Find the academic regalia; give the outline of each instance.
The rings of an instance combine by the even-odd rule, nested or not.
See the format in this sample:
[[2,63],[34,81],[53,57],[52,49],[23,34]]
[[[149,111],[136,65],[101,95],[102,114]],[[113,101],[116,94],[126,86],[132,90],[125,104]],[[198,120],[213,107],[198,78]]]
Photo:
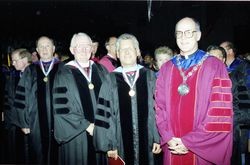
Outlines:
[[18,115],[18,120],[15,124],[21,128],[30,128],[30,134],[27,134],[28,138],[29,150],[29,159],[30,163],[39,164],[56,164],[58,156],[58,145],[54,139],[53,132],[54,130],[53,125],[52,96],[52,91],[55,75],[58,70],[63,64],[55,59],[50,62],[55,64],[46,63],[50,66],[52,65],[51,69],[48,75],[46,77],[43,72],[40,61],[36,63],[29,65],[24,72],[17,86],[14,107],[15,105]]
[[228,66],[227,65],[227,69],[228,73],[230,73],[237,69],[237,68],[240,64],[242,61],[240,58],[235,58],[233,62]]
[[3,144],[5,147],[5,163],[25,163],[25,158],[24,141],[25,135],[21,132],[20,128],[15,126],[14,124],[17,119],[17,116],[16,111],[13,105],[14,105],[14,100],[17,83],[19,82],[21,72],[16,70],[12,69],[6,77],[6,82],[4,94],[4,117],[5,139],[5,143]]
[[55,138],[60,145],[59,150],[59,164],[86,165],[102,165],[107,163],[106,156],[104,153],[96,152],[93,145],[93,139],[86,130],[90,123],[94,123],[95,118],[96,100],[97,96],[98,96],[101,84],[105,76],[108,72],[104,67],[99,64],[96,64],[91,61],[91,68],[92,76],[91,81],[94,86],[94,89],[89,89],[89,84],[87,80],[80,70],[78,65],[77,67],[77,62],[71,61],[65,65],[65,67],[60,70],[57,75],[55,81],[53,93],[54,100],[54,112],[55,118],[54,122],[55,130]]
[[[232,152],[232,117],[233,119],[232,104],[231,83],[226,69],[223,63],[214,57],[208,56],[192,75],[187,79],[187,83],[190,89],[189,93],[183,96],[178,93],[178,86],[184,82],[177,67],[177,55],[172,60],[164,64],[161,69],[156,85],[156,118],[157,124],[161,137],[161,143],[164,153],[164,165],[172,164],[177,165],[190,164],[209,165],[207,164],[225,165],[229,165]],[[206,53],[198,49],[190,58],[185,60],[184,58],[180,60],[181,68],[185,71],[185,75],[189,73],[199,62],[204,57]],[[174,137],[182,138],[181,139],[183,143],[189,151],[188,154],[182,155],[175,155],[170,153],[167,142]]]
[[103,65],[109,72],[111,72],[115,69],[120,66],[119,61],[113,58],[108,55],[106,55],[102,57],[98,62],[98,63]]
[[[5,123],[4,125],[2,113],[4,112],[4,105],[6,101],[5,98],[6,97],[2,94],[0,97],[1,106],[0,111],[1,115],[0,130],[0,164],[6,162],[6,158],[5,153],[6,153],[5,148],[5,137],[6,133],[4,127]],[[1,77],[0,75],[1,81],[1,93],[4,93],[5,89],[6,82],[7,76],[8,78],[10,74],[10,70],[8,66],[4,64],[2,64],[1,67]]]
[[230,76],[232,81],[233,87],[232,89],[233,93],[234,116],[234,141],[233,150],[232,163],[233,165],[250,164],[250,157],[249,142],[250,136],[249,138],[250,124],[250,62],[248,61],[242,61],[240,65],[238,65],[237,69],[231,72]]
[[154,101],[153,97],[155,81],[155,74],[151,71],[137,64],[139,75],[133,88],[135,92],[134,96],[129,96],[130,87],[125,81],[121,71],[123,67],[119,67],[113,71],[103,84],[100,91],[97,108],[94,133],[95,146],[99,150],[106,152],[110,150],[118,149],[118,155],[129,165],[137,165],[141,164],[146,165],[161,164],[155,162],[155,156],[152,152],[153,143],[159,143],[159,135],[156,127],[154,109],[153,110]]

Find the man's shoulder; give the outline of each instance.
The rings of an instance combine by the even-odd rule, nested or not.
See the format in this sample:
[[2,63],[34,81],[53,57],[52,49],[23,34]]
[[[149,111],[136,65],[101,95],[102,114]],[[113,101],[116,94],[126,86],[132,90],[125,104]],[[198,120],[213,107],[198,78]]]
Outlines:
[[209,55],[205,61],[204,62],[204,63],[212,65],[221,65],[225,67],[227,66],[221,61],[221,60],[214,56],[210,55]]

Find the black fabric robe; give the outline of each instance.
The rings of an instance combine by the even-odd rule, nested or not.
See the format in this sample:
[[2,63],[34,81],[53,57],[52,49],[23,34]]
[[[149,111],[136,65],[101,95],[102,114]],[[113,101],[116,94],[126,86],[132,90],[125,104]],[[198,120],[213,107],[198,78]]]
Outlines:
[[53,67],[48,76],[48,82],[43,82],[44,75],[39,64],[40,63],[32,64],[26,68],[17,86],[14,107],[15,105],[18,115],[18,122],[15,124],[21,128],[30,128],[30,134],[28,134],[29,154],[29,162],[33,164],[56,164],[58,156],[58,146],[54,138],[53,134],[54,130],[53,125],[53,114],[52,95],[52,91],[55,75],[58,70],[63,64],[58,61],[56,61]]
[[54,123],[55,127],[55,138],[60,145],[59,152],[59,164],[63,164],[67,165],[71,164],[78,165],[99,165],[106,164],[106,156],[102,153],[97,153],[93,147],[92,136],[89,135],[86,130],[90,123],[94,123],[94,117],[96,106],[96,99],[99,93],[100,88],[101,84],[104,79],[105,75],[108,74],[107,70],[99,64],[92,64],[92,82],[94,85],[94,89],[92,90],[88,88],[88,84],[86,78],[82,74],[77,68],[73,66],[67,65],[59,71],[56,77],[54,87],[53,93],[54,101],[54,113],[55,119]]
[[135,87],[136,95],[132,97],[128,95],[130,88],[124,80],[122,73],[115,72],[111,73],[107,80],[103,84],[100,91],[97,108],[94,133],[94,141],[97,149],[106,152],[110,150],[118,149],[118,154],[124,159],[126,164],[131,165],[147,165],[160,164],[159,162],[155,162],[155,156],[152,152],[153,143],[159,143],[159,135],[157,130],[155,121],[154,102],[153,96],[155,84],[155,76],[154,72],[142,67],[139,71],[139,78],[137,79]]
[[248,148],[249,144],[248,139],[250,139],[249,135],[250,131],[250,62],[248,61],[243,61],[230,75],[232,82],[233,86],[232,90],[233,94],[233,99],[234,121],[234,134],[232,162],[233,165],[240,165],[242,164],[241,159],[241,154],[244,153],[246,161],[245,164],[250,164],[250,152]]
[[5,130],[4,137],[4,144],[2,144],[4,147],[5,153],[4,151],[5,159],[4,163],[25,163],[25,156],[24,141],[25,135],[21,132],[20,128],[15,126],[14,124],[17,119],[17,116],[16,111],[13,105],[14,105],[14,100],[17,83],[19,82],[20,76],[20,71],[17,71],[13,69],[9,73],[7,77],[6,75],[6,82],[4,94],[4,126]]

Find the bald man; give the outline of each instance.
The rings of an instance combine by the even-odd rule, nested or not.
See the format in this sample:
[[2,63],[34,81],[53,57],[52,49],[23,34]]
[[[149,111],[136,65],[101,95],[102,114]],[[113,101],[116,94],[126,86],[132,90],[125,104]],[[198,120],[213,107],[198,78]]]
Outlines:
[[210,56],[203,51],[198,49],[198,42],[201,37],[200,24],[192,18],[187,17],[180,20],[176,25],[175,32],[176,42],[180,50],[180,54],[176,55],[173,59],[163,65],[160,72],[156,85],[156,92],[155,96],[156,102],[156,117],[158,129],[161,136],[161,145],[164,151],[164,165],[172,164],[174,165],[191,164],[212,164],[229,165],[232,151],[232,119],[233,115],[232,108],[231,82],[228,75],[225,65],[216,57]]
[[53,135],[54,131],[52,105],[52,91],[55,75],[61,65],[60,61],[53,57],[55,49],[54,43],[52,39],[46,36],[42,36],[36,41],[36,49],[40,57],[40,60],[28,66],[23,73],[21,78],[17,86],[14,106],[15,106],[18,113],[18,120],[16,124],[20,127],[23,132],[29,139],[29,160],[31,164],[53,164],[57,163],[57,153],[58,147]]

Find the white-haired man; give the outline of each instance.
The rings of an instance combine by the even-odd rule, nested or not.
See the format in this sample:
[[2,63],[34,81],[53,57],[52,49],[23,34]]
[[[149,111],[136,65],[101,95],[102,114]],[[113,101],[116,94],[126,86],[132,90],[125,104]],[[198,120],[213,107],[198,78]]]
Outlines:
[[99,64],[96,64],[90,60],[92,51],[92,40],[86,33],[78,33],[73,35],[70,46],[70,50],[75,59],[65,64],[65,65],[57,74],[54,84],[53,95],[54,99],[55,129],[55,138],[60,145],[59,152],[59,164],[99,165],[106,164],[105,155],[101,153],[97,153],[94,148],[92,139],[94,126],[96,103],[96,99],[99,93],[100,88],[106,74],[108,73],[106,69]]

